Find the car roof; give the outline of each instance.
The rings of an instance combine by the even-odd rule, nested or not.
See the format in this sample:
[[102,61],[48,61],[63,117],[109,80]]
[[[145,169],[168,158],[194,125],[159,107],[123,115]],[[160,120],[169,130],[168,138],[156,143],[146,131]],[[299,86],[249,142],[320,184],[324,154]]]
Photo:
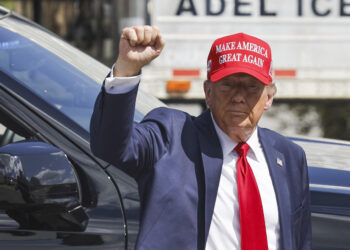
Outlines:
[[304,149],[307,157],[308,165],[313,167],[333,169],[339,170],[350,171],[350,142],[346,141],[322,138],[294,137],[291,137],[292,140],[299,145]]

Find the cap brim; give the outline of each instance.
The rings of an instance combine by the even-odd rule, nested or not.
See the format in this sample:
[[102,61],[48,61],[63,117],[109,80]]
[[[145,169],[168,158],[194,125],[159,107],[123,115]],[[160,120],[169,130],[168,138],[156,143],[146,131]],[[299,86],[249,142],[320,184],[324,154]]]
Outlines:
[[267,77],[256,71],[248,68],[246,67],[235,67],[233,68],[225,68],[220,70],[216,72],[211,75],[210,79],[212,82],[216,82],[227,76],[231,75],[232,74],[245,73],[250,75],[254,77],[266,85],[270,84],[272,82],[272,78],[271,77]]

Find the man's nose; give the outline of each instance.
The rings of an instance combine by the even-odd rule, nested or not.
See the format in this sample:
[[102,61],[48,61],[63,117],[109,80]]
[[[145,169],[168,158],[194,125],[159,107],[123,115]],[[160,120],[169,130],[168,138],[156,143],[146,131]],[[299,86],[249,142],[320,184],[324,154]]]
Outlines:
[[232,102],[244,102],[245,98],[245,93],[246,95],[245,91],[246,93],[244,86],[240,85],[238,85],[234,86],[231,90],[231,98]]

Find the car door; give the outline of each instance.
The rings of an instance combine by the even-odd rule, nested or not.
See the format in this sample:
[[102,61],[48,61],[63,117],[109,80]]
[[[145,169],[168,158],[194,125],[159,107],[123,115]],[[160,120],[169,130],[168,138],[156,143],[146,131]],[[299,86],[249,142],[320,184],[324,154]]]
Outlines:
[[[49,115],[50,112],[44,112],[45,102],[30,92],[26,92],[26,88],[20,89],[16,94],[15,87],[10,89],[5,86],[16,86],[16,82],[0,71],[0,148],[6,145],[20,141],[41,141],[56,147],[67,155],[74,173],[79,192],[78,200],[82,208],[81,212],[85,214],[87,222],[85,227],[79,229],[67,226],[57,229],[54,222],[49,226],[34,221],[23,226],[8,213],[8,203],[6,210],[1,208],[5,201],[1,200],[0,205],[0,233],[1,249],[85,249],[126,249],[126,242],[125,219],[123,215],[123,209],[118,188],[115,182],[105,170],[101,163],[90,154],[88,142],[76,134],[72,132],[70,128],[59,123],[54,117]],[[49,211],[43,209],[40,213],[41,217],[45,217],[46,224],[50,223]],[[0,186],[2,192],[6,192],[4,185]],[[69,120],[66,124],[70,124]]]
[[314,250],[341,250],[350,249],[350,156],[350,143],[345,141],[324,139],[318,139],[294,138],[294,141],[301,146],[302,146],[306,153],[309,169],[312,221],[312,242]]

